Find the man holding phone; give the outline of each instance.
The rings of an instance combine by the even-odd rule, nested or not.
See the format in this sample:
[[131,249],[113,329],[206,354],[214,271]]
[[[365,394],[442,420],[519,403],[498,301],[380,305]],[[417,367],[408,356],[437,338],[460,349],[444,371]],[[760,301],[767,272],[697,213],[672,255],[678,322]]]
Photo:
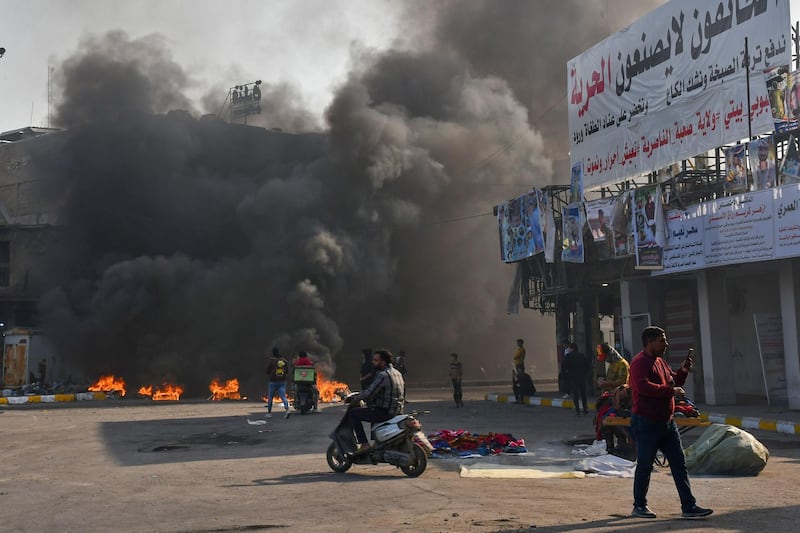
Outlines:
[[692,493],[679,432],[673,418],[675,405],[674,396],[686,394],[682,387],[693,364],[691,348],[679,370],[674,372],[663,358],[669,345],[664,329],[654,326],[647,326],[642,333],[643,350],[634,357],[630,366],[630,385],[633,399],[631,428],[637,447],[637,463],[633,485],[634,501],[632,516],[642,518],[655,518],[656,514],[647,507],[647,496],[653,464],[659,449],[667,459],[680,498],[683,518],[697,518],[709,516],[714,511],[698,507]]

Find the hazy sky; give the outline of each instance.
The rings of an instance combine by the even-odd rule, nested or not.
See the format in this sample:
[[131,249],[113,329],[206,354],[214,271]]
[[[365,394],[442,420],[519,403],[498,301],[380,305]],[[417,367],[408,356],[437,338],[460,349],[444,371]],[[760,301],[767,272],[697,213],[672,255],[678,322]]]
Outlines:
[[0,62],[0,132],[26,125],[45,126],[48,119],[47,79],[49,65],[57,65],[75,51],[81,38],[88,33],[97,35],[119,28],[134,39],[153,33],[161,34],[177,62],[192,76],[197,96],[218,88],[224,95],[230,86],[259,79],[269,82],[288,81],[298,87],[310,109],[320,113],[328,103],[333,87],[342,81],[347,68],[351,47],[385,48],[396,35],[397,3],[372,0],[160,0],[156,1],[80,0],[0,0],[0,45],[8,50]]
[[[321,113],[328,103],[334,87],[342,81],[347,69],[351,49],[362,47],[382,49],[407,32],[398,29],[399,10],[412,3],[374,0],[101,0],[0,0],[0,45],[8,50],[0,62],[0,132],[26,125],[46,126],[48,122],[47,80],[49,66],[58,64],[75,51],[81,38],[88,33],[97,35],[120,28],[133,39],[154,33],[164,35],[176,61],[194,78],[194,98],[218,89],[224,95],[230,86],[259,79],[273,83],[288,81],[298,88],[309,110]],[[791,0],[792,20],[800,13],[800,0]]]

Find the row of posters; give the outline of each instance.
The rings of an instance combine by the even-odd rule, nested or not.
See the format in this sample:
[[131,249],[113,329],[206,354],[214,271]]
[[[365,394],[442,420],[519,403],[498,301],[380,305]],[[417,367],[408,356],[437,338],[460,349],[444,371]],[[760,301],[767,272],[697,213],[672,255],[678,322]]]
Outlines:
[[[582,264],[585,260],[584,230],[588,229],[592,242],[608,244],[613,257],[636,255],[638,269],[662,268],[665,229],[660,187],[652,184],[615,198],[600,199],[584,202],[571,202],[561,210],[561,261]],[[543,252],[546,262],[553,263],[555,255],[555,218],[551,199],[546,191],[535,189],[524,195],[499,205],[497,210],[499,224],[501,260],[505,262],[519,261]]]

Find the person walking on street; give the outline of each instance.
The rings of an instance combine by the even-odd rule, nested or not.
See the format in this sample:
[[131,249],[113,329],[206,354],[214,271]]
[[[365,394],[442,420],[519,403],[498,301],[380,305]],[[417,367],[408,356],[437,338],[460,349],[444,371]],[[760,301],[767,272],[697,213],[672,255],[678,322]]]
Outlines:
[[[576,343],[571,342],[565,350],[562,366],[570,382],[574,406],[576,411],[576,417],[582,414],[588,414],[586,385],[590,367],[588,360],[584,354],[579,351]],[[582,403],[582,412],[579,403],[579,399]]]
[[462,387],[463,365],[458,359],[458,353],[451,353],[451,361],[449,367],[449,376],[451,381],[454,399],[456,407],[463,407],[462,394]]
[[285,410],[284,418],[289,418],[290,414],[289,404],[286,395],[286,384],[289,377],[289,362],[282,356],[281,356],[277,347],[273,347],[272,352],[272,356],[268,364],[266,372],[269,380],[268,391],[267,408],[268,412],[267,417],[271,417],[273,399],[276,394],[279,396],[283,403]]
[[404,387],[403,394],[406,399],[406,404],[408,404],[405,385],[407,370],[405,363],[406,356],[406,352],[404,350],[400,350],[394,358],[393,367],[403,376],[404,382]]
[[672,370],[663,358],[669,344],[664,330],[656,326],[647,326],[642,333],[643,350],[636,355],[631,362],[630,383],[633,398],[631,428],[637,447],[637,462],[633,486],[634,499],[632,516],[642,518],[655,518],[656,514],[647,506],[647,497],[653,465],[657,453],[660,449],[668,461],[681,504],[683,518],[696,518],[710,516],[714,510],[699,507],[692,493],[679,432],[673,418],[676,395],[684,395],[683,385],[693,364],[691,348],[677,373]]

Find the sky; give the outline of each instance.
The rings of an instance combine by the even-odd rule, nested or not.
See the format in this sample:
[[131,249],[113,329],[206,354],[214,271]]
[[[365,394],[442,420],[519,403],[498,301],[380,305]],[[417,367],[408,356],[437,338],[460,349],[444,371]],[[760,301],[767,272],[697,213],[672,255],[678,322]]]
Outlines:
[[[555,338],[552,318],[524,309],[515,317],[503,313],[515,268],[498,261],[497,229],[491,206],[539,186],[567,182],[566,61],[637,19],[660,1],[622,0],[453,1],[297,0],[226,1],[0,0],[0,45],[8,50],[0,62],[0,131],[48,124],[47,78],[51,66],[55,80],[51,119],[70,128],[65,144],[44,157],[53,185],[71,184],[73,195],[64,190],[76,243],[52,264],[85,267],[86,249],[97,262],[78,279],[56,280],[47,300],[50,318],[59,321],[68,337],[82,326],[96,354],[116,349],[113,336],[98,337],[98,332],[122,332],[117,338],[136,339],[129,357],[141,362],[159,346],[161,358],[135,368],[160,373],[169,361],[179,361],[185,373],[195,362],[193,350],[205,348],[209,366],[224,367],[228,354],[195,332],[216,332],[218,315],[190,316],[183,307],[165,310],[162,301],[198,301],[192,309],[210,309],[209,303],[239,296],[239,311],[257,318],[276,306],[250,305],[252,282],[264,282],[263,293],[289,303],[296,319],[257,341],[278,340],[288,347],[353,357],[372,335],[408,349],[412,376],[415,356],[443,357],[458,350],[471,376],[507,376],[516,337],[526,337],[532,364],[555,375]],[[312,143],[291,173],[265,165],[260,153],[231,162],[237,147],[215,142],[209,123],[164,115],[176,105],[197,115],[217,111],[231,85],[263,80],[266,106],[275,105],[252,123],[296,132],[327,131],[325,150]],[[211,223],[206,240],[183,231],[208,223],[201,214],[211,211],[232,227]],[[169,232],[129,222],[144,212],[150,221],[181,220]],[[150,120],[115,121],[117,107],[153,114]],[[153,316],[137,323],[126,315],[138,302]],[[179,338],[164,318],[197,326]],[[242,345],[252,356],[245,367],[251,369],[261,355]],[[251,163],[270,172],[252,174],[245,166]],[[236,341],[229,327],[219,345]],[[139,140],[154,142],[143,157]],[[264,264],[279,274],[265,280]],[[283,229],[276,220],[301,220]],[[75,344],[76,353],[90,346]]]
[[[336,87],[342,83],[350,66],[351,54],[360,49],[383,50],[408,34],[407,30],[399,28],[402,10],[413,3],[381,0],[232,0],[228,1],[202,0],[119,1],[113,0],[0,0],[0,46],[7,49],[6,55],[0,59],[0,132],[27,125],[46,126],[52,123],[53,105],[48,116],[48,71],[73,53],[86,35],[121,29],[134,39],[152,34],[163,36],[176,61],[189,72],[192,84],[188,96],[196,98],[215,92],[224,96],[230,86],[260,79],[273,83],[288,82],[302,99],[303,106],[320,118]],[[792,20],[800,13],[800,0],[790,0]]]
[[363,0],[301,0],[234,0],[225,2],[204,0],[129,1],[101,0],[0,0],[0,43],[7,51],[0,64],[0,132],[27,125],[48,126],[48,68],[59,64],[77,49],[79,42],[87,35],[122,29],[132,40],[156,33],[162,35],[176,62],[184,67],[191,77],[195,96],[217,90],[223,97],[231,86],[260,79],[271,82],[289,82],[298,88],[308,108],[320,114],[329,102],[334,88],[342,82],[347,71],[351,50],[357,47],[384,49],[397,36],[398,3]]

